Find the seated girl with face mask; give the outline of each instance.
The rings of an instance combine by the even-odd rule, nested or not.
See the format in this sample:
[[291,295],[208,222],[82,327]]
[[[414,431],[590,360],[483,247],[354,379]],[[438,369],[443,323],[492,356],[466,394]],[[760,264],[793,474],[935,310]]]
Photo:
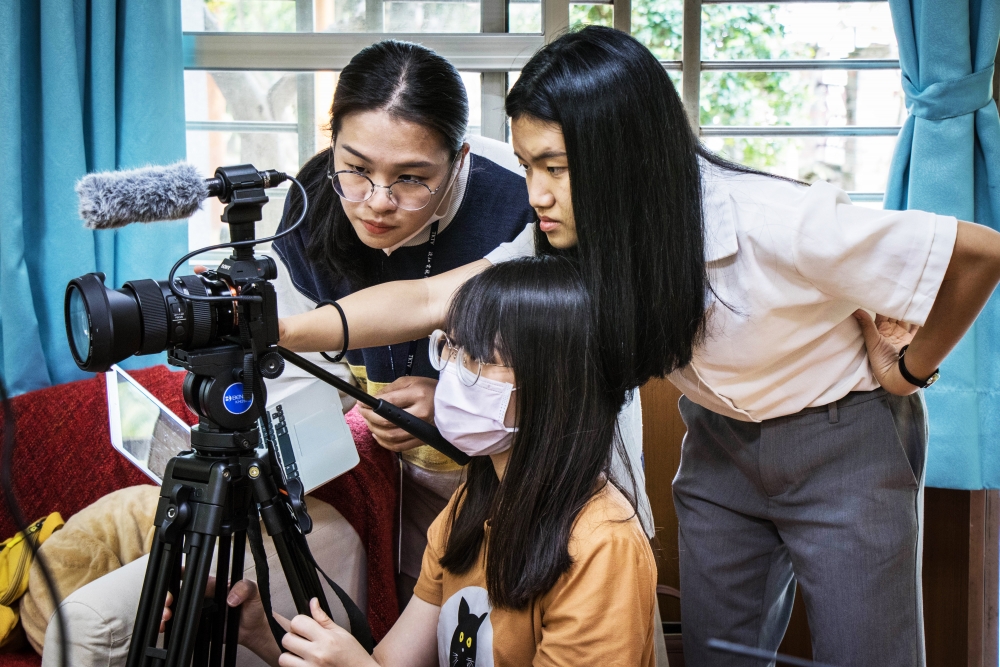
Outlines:
[[[435,422],[445,437],[472,457],[465,480],[431,526],[414,597],[371,657],[347,631],[335,625],[313,601],[311,617],[300,615],[291,620],[280,660],[259,604],[246,605],[241,639],[262,644],[250,647],[272,665],[372,665],[427,666],[615,664],[653,666],[656,570],[653,555],[634,508],[633,481],[616,479],[611,464],[613,448],[622,447],[615,422],[626,397],[608,389],[596,370],[591,345],[590,307],[586,289],[569,260],[545,255],[496,265],[462,285],[451,306],[445,330],[431,335],[430,359],[441,374],[435,393]],[[229,598],[256,599],[254,588],[240,581]]]

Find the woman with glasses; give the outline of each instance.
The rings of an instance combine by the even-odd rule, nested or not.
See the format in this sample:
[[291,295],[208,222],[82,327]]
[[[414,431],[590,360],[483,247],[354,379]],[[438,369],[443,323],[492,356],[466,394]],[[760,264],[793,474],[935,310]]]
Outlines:
[[616,423],[622,397],[605,385],[596,362],[588,291],[572,263],[565,258],[541,257],[509,262],[489,269],[464,284],[453,301],[443,330],[432,335],[430,358],[441,374],[435,397],[435,421],[444,436],[471,457],[466,480],[432,524],[413,598],[371,657],[347,631],[334,624],[314,602],[311,615],[278,620],[290,630],[282,639],[283,656],[272,639],[254,586],[238,581],[231,594],[233,604],[244,604],[240,640],[271,665],[448,667],[551,665],[605,665],[654,667],[656,569],[651,548],[634,509],[635,479],[616,476],[611,452],[623,449]]
[[[480,259],[501,244],[513,239],[533,218],[524,183],[509,145],[467,134],[469,107],[462,77],[448,61],[420,45],[389,40],[361,50],[340,73],[330,114],[331,146],[307,161],[298,176],[309,196],[308,220],[300,229],[274,243],[280,275],[275,283],[282,317],[305,312],[374,284],[437,275]],[[400,601],[404,603],[419,571],[427,528],[458,485],[461,467],[366,408],[358,405],[378,443],[400,454],[403,473],[400,538]],[[426,343],[407,342],[370,347],[339,355],[312,356],[314,362],[428,421],[433,420],[433,394],[438,372],[428,363]],[[278,399],[313,378],[300,370],[287,367],[281,379],[268,382],[269,398]],[[282,221],[297,220],[302,203],[297,191],[290,193]],[[345,398],[344,410],[354,403]],[[391,313],[383,323],[390,327]]]
[[[796,584],[802,585],[816,660],[837,665],[919,665],[924,663],[920,569],[922,494],[928,423],[920,390],[937,379],[937,367],[971,325],[1000,280],[1000,234],[986,227],[920,211],[878,211],[851,205],[848,195],[822,182],[809,186],[730,164],[699,145],[671,81],[655,57],[633,38],[612,29],[589,27],[554,41],[529,60],[507,98],[514,149],[527,174],[529,199],[540,221],[514,241],[468,267],[435,278],[368,290],[341,300],[353,347],[413,338],[441,327],[451,295],[468,277],[498,262],[533,253],[575,255],[591,298],[602,377],[614,391],[627,392],[653,377],[666,376],[684,393],[679,406],[688,429],[672,491],[678,518],[684,652],[689,665],[737,665],[746,660],[712,651],[706,642],[713,637],[774,652],[787,626]],[[281,322],[281,343],[299,351],[346,346],[341,318],[330,308]],[[374,326],[380,315],[404,303],[418,305],[395,319],[391,330]]]

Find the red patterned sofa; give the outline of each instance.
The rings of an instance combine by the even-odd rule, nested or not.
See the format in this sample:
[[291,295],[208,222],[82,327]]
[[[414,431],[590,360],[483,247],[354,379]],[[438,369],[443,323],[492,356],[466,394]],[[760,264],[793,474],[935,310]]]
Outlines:
[[[14,492],[24,515],[30,521],[58,510],[65,519],[104,495],[129,485],[148,484],[150,480],[111,447],[104,375],[33,392],[13,398],[16,442],[13,458]],[[366,548],[368,568],[368,618],[376,640],[381,639],[399,615],[394,583],[393,530],[398,484],[398,467],[394,456],[376,444],[357,410],[346,415],[362,460],[356,468],[311,493],[337,508],[355,529]],[[184,404],[181,391],[184,374],[159,366],[131,373],[150,392],[189,423],[198,421]],[[16,653],[0,654],[1,666],[40,665],[40,657],[29,649]],[[0,510],[0,540],[16,534],[14,520],[5,509]]]

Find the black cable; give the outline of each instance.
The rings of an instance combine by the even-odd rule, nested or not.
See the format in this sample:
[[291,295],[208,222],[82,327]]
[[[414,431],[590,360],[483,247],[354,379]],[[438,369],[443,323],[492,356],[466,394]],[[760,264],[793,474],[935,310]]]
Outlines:
[[206,247],[190,252],[179,259],[173,266],[168,275],[168,285],[173,294],[179,298],[190,301],[221,302],[227,302],[231,303],[235,301],[262,302],[263,298],[259,296],[202,296],[186,294],[179,291],[173,282],[177,270],[189,259],[203,253],[223,248],[232,248],[251,247],[257,244],[274,241],[292,232],[305,220],[308,210],[308,195],[303,185],[295,178],[289,175],[285,175],[287,179],[295,184],[300,189],[303,200],[303,209],[297,221],[285,230],[272,236],[259,239],[222,243]]
[[39,544],[27,533],[29,525],[25,519],[17,502],[11,477],[13,466],[13,452],[16,444],[15,425],[15,415],[2,378],[0,376],[0,402],[2,402],[3,424],[3,443],[2,462],[0,462],[0,482],[7,509],[14,521],[18,532],[23,532],[27,543],[32,553],[33,560],[37,561],[47,585],[50,598],[54,608],[59,631],[60,652],[59,667],[67,667],[68,640],[66,633],[66,625],[60,605],[54,579],[39,550]]

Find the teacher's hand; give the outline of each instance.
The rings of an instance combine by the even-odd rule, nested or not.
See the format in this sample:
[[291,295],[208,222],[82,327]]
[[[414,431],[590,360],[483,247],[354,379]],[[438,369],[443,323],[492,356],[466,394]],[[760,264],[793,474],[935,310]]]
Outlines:
[[903,378],[898,369],[899,350],[911,342],[919,327],[880,315],[876,315],[874,321],[867,311],[859,309],[852,314],[860,324],[864,338],[871,368],[876,379],[886,391],[894,395],[905,396],[916,392],[918,388]]
[[[426,422],[434,423],[434,394],[438,380],[416,376],[403,376],[385,387],[378,393],[377,397],[397,406]],[[383,447],[395,452],[403,452],[414,448],[424,443],[380,416],[374,413],[371,408],[359,403],[358,410],[367,423],[376,441]]]

